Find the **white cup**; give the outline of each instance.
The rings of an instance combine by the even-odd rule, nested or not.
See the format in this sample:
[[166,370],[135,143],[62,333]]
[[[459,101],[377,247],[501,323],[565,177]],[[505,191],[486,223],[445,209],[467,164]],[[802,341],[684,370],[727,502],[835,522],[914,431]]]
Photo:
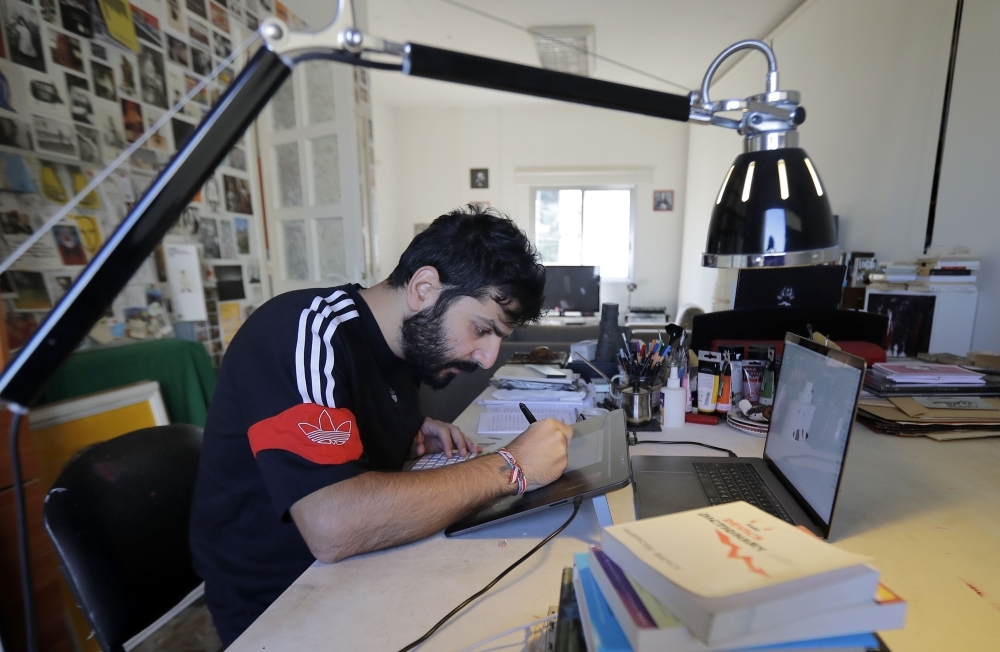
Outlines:
[[586,407],[578,409],[578,416],[584,420],[604,415],[608,413],[607,409],[596,407]]

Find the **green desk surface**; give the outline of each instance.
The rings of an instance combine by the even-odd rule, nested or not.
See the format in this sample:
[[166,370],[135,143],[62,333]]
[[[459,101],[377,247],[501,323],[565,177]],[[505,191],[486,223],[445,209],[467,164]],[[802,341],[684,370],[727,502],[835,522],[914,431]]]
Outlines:
[[164,339],[119,346],[84,350],[73,354],[63,368],[56,374],[39,400],[39,405],[90,394],[148,380],[158,381],[171,423],[183,423],[204,426],[210,401],[216,385],[216,374],[204,344],[176,339]]

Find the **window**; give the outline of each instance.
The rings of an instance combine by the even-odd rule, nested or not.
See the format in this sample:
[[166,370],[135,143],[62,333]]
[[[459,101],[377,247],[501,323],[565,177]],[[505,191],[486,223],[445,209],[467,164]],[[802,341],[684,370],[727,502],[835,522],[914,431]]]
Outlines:
[[632,189],[571,188],[536,189],[534,200],[534,237],[543,263],[557,265],[599,265],[602,279],[623,279],[631,276],[632,203]]

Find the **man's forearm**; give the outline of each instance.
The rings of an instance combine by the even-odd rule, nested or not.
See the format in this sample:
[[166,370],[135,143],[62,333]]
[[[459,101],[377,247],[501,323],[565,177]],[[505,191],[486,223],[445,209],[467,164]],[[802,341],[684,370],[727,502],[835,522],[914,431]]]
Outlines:
[[476,508],[501,496],[514,493],[517,486],[509,484],[509,467],[499,455],[491,454],[445,468],[425,471],[397,473],[368,472],[317,491],[294,504],[291,509],[292,517],[316,558],[328,563],[358,554],[409,542],[432,534]]

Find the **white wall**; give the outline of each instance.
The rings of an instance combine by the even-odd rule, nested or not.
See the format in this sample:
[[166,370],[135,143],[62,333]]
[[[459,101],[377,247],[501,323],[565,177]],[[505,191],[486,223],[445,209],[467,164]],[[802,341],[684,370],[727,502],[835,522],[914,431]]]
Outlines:
[[[531,214],[530,184],[515,182],[515,172],[554,170],[580,171],[588,176],[621,174],[623,169],[642,172],[646,179],[637,184],[636,248],[634,281],[640,286],[632,300],[637,305],[666,305],[671,314],[676,314],[680,242],[685,196],[688,128],[685,124],[579,106],[553,103],[485,108],[459,107],[397,109],[379,105],[377,75],[373,88],[380,257],[382,278],[389,273],[412,237],[414,223],[428,222],[438,215],[469,201],[485,201],[508,212],[521,227],[528,231]],[[652,212],[652,190],[672,188],[675,192],[675,211]],[[469,169],[482,167],[490,169],[490,189],[476,190],[469,188]],[[627,304],[624,282],[602,284],[602,299]]]
[[1000,78],[995,67],[1000,60],[1000,43],[996,36],[1000,23],[1000,4],[993,0],[965,0],[946,142],[932,246],[945,252],[955,245],[970,247],[972,253],[982,256],[982,268],[978,275],[979,299],[973,333],[972,349],[1000,351],[1000,199],[1000,186],[997,182],[997,174],[1000,169],[1000,134],[989,117],[993,107],[1000,106]]
[[[809,0],[774,32],[771,39],[778,61],[782,88],[800,91],[809,117],[801,129],[801,144],[816,164],[841,225],[840,245],[847,250],[874,250],[881,260],[911,260],[922,252],[955,7],[955,0]],[[713,202],[726,171],[742,147],[740,136],[718,128],[691,125],[687,194],[690,198],[685,219],[680,301],[710,308],[717,272],[699,268]],[[744,97],[764,90],[764,57],[751,53],[712,87],[712,98]]]

